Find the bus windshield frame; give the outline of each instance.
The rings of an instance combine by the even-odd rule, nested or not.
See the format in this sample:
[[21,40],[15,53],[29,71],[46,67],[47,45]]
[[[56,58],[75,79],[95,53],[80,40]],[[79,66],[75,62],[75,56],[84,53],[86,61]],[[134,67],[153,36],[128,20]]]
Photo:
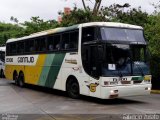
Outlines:
[[146,43],[144,36],[144,34],[143,29],[139,29],[127,28],[111,27],[100,27],[101,39],[101,40],[106,41],[115,42],[113,43],[128,42],[132,43],[136,42],[141,43]]

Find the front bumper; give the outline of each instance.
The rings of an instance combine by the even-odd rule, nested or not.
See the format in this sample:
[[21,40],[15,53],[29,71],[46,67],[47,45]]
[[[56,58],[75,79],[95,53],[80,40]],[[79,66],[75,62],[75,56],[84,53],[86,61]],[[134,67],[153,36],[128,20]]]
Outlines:
[[147,95],[149,95],[151,91],[151,84],[140,84],[138,85],[133,85],[117,86],[101,87],[101,98],[104,99],[110,99],[122,97],[131,96]]

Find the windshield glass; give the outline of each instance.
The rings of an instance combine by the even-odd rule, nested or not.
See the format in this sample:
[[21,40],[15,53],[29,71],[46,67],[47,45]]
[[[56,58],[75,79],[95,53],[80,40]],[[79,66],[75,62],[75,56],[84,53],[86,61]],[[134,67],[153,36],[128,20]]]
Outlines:
[[145,47],[141,46],[134,46],[118,44],[113,44],[111,45],[107,45],[105,51],[105,58],[103,62],[102,73],[103,76],[121,76],[138,75],[143,75],[150,74],[148,64],[147,66],[145,55],[146,51]]
[[114,42],[118,41],[119,42],[134,42],[145,43],[144,35],[143,34],[143,30],[141,29],[135,29],[119,28],[114,28],[102,27],[100,28],[102,40],[106,41],[110,41]]
[[148,68],[149,64],[147,61],[147,57],[148,57],[146,53],[146,46],[134,45],[131,46],[132,53],[132,57],[133,65],[132,63],[133,67],[133,75],[137,75],[141,74],[143,75],[151,73],[149,71],[149,66]]

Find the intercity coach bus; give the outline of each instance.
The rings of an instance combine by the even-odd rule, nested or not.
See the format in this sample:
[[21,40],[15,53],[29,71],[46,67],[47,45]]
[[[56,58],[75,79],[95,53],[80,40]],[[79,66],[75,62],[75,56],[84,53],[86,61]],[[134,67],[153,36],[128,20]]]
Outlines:
[[60,90],[67,91],[68,95],[73,98],[78,98],[80,94],[83,95],[95,97],[103,99],[110,99],[127,96],[142,95],[149,95],[151,88],[151,76],[149,68],[147,47],[147,43],[144,36],[142,27],[138,26],[120,23],[104,22],[92,22],[90,23],[85,23],[69,27],[59,28],[49,30],[29,35],[25,37],[14,39],[9,39],[6,43],[6,67],[5,72],[6,78],[10,80],[14,80],[16,84],[22,87],[26,84],[30,84],[37,85]]
[[5,46],[1,46],[0,49],[0,77],[3,78],[5,77],[4,73],[5,67],[5,53],[6,47]]

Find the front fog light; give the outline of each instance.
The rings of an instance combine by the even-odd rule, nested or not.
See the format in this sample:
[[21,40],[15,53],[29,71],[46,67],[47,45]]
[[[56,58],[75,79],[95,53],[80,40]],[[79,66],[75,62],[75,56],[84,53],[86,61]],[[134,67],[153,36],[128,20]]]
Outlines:
[[118,94],[118,90],[111,90],[110,93],[111,95],[116,94]]
[[150,91],[151,91],[151,88],[150,87],[146,87],[145,90]]

